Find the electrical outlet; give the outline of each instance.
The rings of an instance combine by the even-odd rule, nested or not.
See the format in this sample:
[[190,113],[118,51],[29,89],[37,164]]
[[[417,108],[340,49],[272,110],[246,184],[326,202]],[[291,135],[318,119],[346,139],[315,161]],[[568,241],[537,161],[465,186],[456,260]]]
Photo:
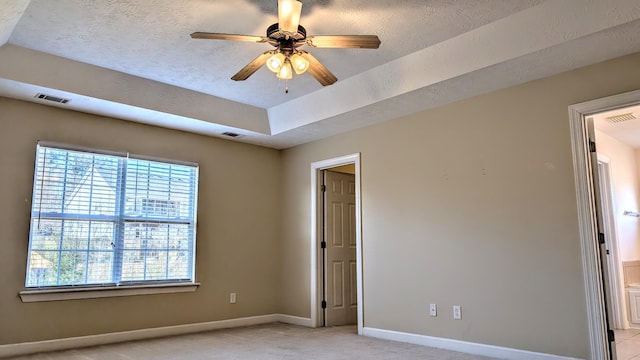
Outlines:
[[237,293],[233,292],[231,293],[230,294],[230,303],[235,304],[236,302],[236,294]]
[[461,320],[461,306],[459,306],[455,305],[457,306],[453,306],[453,319],[456,320]]
[[429,309],[429,315],[433,317],[436,317],[437,315],[437,305],[435,304],[430,304]]

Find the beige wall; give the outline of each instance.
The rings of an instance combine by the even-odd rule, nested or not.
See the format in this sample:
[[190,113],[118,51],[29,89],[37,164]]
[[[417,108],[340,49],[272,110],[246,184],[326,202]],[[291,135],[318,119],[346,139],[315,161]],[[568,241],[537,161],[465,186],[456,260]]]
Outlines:
[[[278,265],[279,213],[273,210],[281,207],[280,153],[274,150],[170,130],[58,109],[4,98],[0,99],[0,245],[0,344],[69,337],[179,324],[194,323],[274,313],[277,309],[277,295],[279,291]],[[199,211],[198,216],[196,278],[202,285],[195,293],[171,294],[22,304],[17,292],[24,288],[35,150],[36,140],[47,140],[196,162],[200,163]],[[238,304],[229,304],[230,291],[237,292]]]
[[[583,358],[589,353],[567,106],[572,104],[640,88],[640,53],[590,67],[459,102],[280,152],[253,146],[0,98],[0,277],[0,344],[40,340],[275,313],[309,317],[310,163],[361,151],[365,326]],[[203,285],[194,293],[24,304],[16,297],[24,282],[35,142],[41,139],[199,162],[200,172],[197,278]],[[451,305],[463,306],[463,320],[451,320]],[[428,317],[428,303],[440,305],[439,317]],[[238,292],[238,305],[227,304],[229,291]]]
[[597,154],[607,156],[610,161],[609,166],[613,189],[614,214],[621,261],[640,260],[640,233],[638,218],[623,215],[625,210],[636,212],[640,210],[638,206],[638,195],[640,195],[640,188],[636,157],[636,152],[633,148],[606,134],[596,130]]
[[[284,151],[284,231],[282,250],[282,313],[308,317],[310,312],[309,297],[309,176],[310,162],[361,152],[361,167],[364,275],[364,326],[461,340],[581,358],[588,357],[588,339],[568,114],[568,105],[640,88],[640,53],[593,66],[466,100]],[[463,320],[452,321],[452,305],[462,305]],[[428,303],[437,303],[441,309],[437,318],[428,317]]]

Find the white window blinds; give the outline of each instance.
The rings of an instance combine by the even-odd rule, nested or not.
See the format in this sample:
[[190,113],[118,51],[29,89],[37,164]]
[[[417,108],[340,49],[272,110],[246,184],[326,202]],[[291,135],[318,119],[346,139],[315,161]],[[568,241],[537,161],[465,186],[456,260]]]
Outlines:
[[118,155],[43,145],[39,144],[37,150],[31,217],[31,225],[26,283],[26,287],[43,287],[76,285],[137,283],[151,281],[194,281],[195,238],[198,171],[197,165],[150,160]]

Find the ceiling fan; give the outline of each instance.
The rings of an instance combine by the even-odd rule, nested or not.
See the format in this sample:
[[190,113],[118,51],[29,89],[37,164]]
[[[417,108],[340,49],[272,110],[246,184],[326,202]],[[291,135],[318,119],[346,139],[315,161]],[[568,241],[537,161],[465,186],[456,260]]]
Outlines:
[[278,78],[286,80],[291,79],[295,70],[295,74],[301,74],[307,71],[323,86],[331,85],[337,81],[336,76],[332,73],[313,56],[307,51],[297,49],[304,45],[319,48],[353,48],[376,49],[380,46],[380,39],[375,35],[333,35],[307,36],[306,29],[299,24],[302,6],[301,2],[297,0],[278,0],[278,23],[273,24],[267,28],[266,36],[257,36],[219,33],[197,32],[192,33],[191,37],[197,39],[232,40],[272,44],[276,48],[262,53],[237,73],[231,77],[232,80],[239,81],[246,80],[262,66],[266,63],[268,69],[274,72]]

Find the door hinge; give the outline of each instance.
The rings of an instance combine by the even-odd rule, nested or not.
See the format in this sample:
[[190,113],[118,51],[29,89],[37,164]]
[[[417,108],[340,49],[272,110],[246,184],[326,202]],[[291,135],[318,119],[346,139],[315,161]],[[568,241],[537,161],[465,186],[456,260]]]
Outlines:
[[322,241],[321,244],[321,248],[324,249],[328,246],[327,245],[326,241]]
[[614,342],[615,340],[615,332],[613,330],[609,329],[607,329],[608,341],[610,342]]
[[322,308],[325,309],[326,309],[327,305],[326,300],[322,300],[321,305]]
[[598,240],[599,244],[604,244],[605,242],[605,234],[603,233],[598,233]]
[[321,190],[322,192],[326,192],[326,185],[322,184],[324,185],[321,185]]
[[589,141],[589,148],[590,152],[596,152],[596,143],[594,141],[590,140]]

